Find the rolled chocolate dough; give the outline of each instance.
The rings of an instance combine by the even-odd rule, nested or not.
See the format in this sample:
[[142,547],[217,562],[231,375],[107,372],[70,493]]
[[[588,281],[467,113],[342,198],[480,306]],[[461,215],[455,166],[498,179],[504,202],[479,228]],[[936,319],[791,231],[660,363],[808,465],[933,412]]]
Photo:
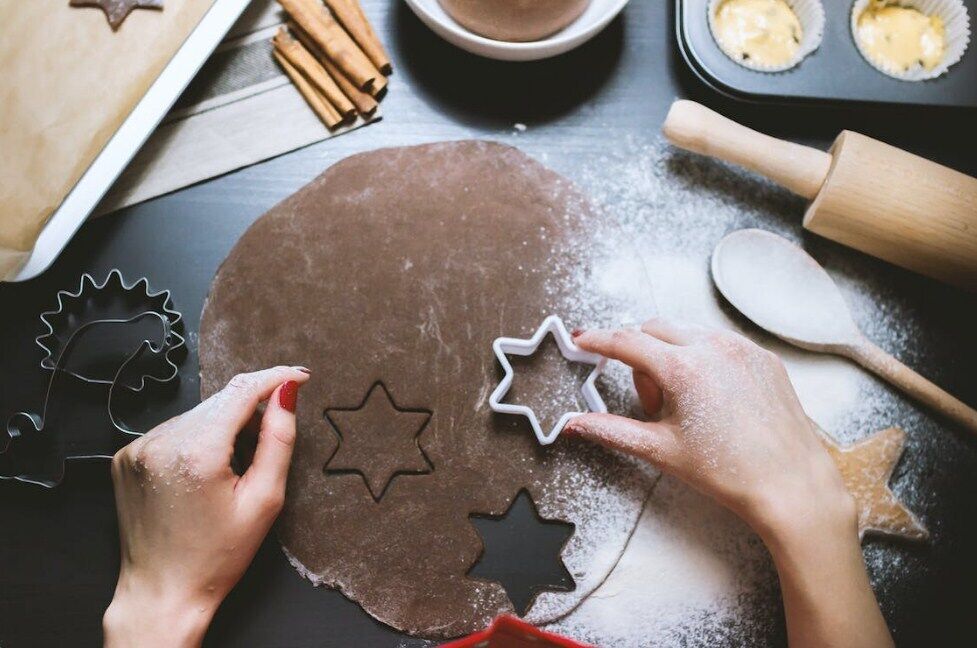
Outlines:
[[[476,631],[513,607],[500,584],[465,577],[483,549],[469,513],[501,515],[522,487],[529,491],[542,517],[570,522],[576,527],[561,555],[577,586],[571,592],[541,592],[524,616],[531,622],[544,624],[569,612],[607,577],[624,548],[656,477],[624,458],[584,442],[559,440],[553,446],[539,447],[525,418],[491,414],[486,398],[502,376],[490,346],[498,335],[529,337],[549,313],[563,314],[568,326],[617,324],[652,314],[651,303],[620,302],[592,287],[597,265],[612,262],[615,276],[641,261],[635,253],[598,253],[602,236],[585,198],[567,181],[515,149],[498,144],[472,141],[378,150],[344,159],[256,221],[232,250],[214,280],[202,317],[199,345],[203,397],[208,397],[238,372],[279,364],[306,365],[313,375],[298,399],[299,431],[284,510],[276,529],[287,555],[298,570],[315,583],[337,588],[382,622],[417,636],[448,637]],[[428,474],[395,474],[377,502],[363,479],[378,470],[328,472],[343,432],[335,430],[326,410],[358,408],[378,381],[389,394],[374,411],[430,411],[429,421],[403,421],[396,450],[410,463],[402,441],[412,428],[432,468]],[[625,411],[633,404],[627,371],[605,377],[600,387],[612,410]],[[337,425],[364,432],[358,421],[380,420],[372,414],[343,419]]]
[[440,0],[441,5],[449,15],[468,30],[491,39],[514,42],[536,41],[545,38],[566,27],[583,13],[590,0]]

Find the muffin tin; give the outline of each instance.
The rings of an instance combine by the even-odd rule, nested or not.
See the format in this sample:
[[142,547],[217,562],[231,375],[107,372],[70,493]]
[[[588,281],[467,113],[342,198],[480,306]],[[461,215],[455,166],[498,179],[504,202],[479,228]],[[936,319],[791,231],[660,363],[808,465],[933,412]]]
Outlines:
[[[851,0],[823,0],[825,15],[824,35],[820,47],[791,69],[774,73],[757,72],[740,66],[725,55],[716,43],[710,31],[707,9],[710,0],[676,0],[676,34],[680,51],[693,72],[714,89],[733,98],[752,101],[789,103],[812,102],[859,102],[977,108],[977,58],[973,42],[961,59],[939,78],[916,82],[908,82],[888,77],[875,69],[860,54],[854,42],[850,27]],[[973,21],[977,13],[977,0],[963,0]]]

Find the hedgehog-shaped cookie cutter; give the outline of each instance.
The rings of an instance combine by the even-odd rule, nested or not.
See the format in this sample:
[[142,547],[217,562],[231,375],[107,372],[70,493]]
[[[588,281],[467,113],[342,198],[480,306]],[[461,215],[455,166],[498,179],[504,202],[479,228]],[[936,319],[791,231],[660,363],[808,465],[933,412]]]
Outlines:
[[[169,291],[153,291],[145,277],[127,285],[119,270],[113,269],[100,284],[89,274],[82,275],[77,290],[57,292],[57,307],[40,315],[45,331],[34,340],[43,351],[41,367],[51,372],[40,413],[22,411],[11,416],[7,423],[5,447],[0,450],[0,479],[13,479],[51,488],[63,481],[66,462],[110,458],[118,446],[139,435],[119,420],[113,410],[113,401],[119,389],[140,393],[149,382],[165,383],[178,378],[176,355],[185,349],[185,339],[174,329],[181,324],[182,315],[172,307]],[[105,411],[107,416],[106,430],[78,427],[70,434],[64,430],[49,424],[49,405],[66,375],[90,385],[107,385]],[[70,364],[81,341],[100,328],[111,334],[111,344],[127,346],[110,359],[81,367]]]

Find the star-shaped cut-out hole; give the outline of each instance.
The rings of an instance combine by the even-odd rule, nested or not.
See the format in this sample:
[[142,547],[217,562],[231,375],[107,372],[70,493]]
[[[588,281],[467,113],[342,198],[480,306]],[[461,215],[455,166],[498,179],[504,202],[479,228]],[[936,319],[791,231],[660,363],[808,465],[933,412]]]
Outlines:
[[905,443],[905,431],[892,427],[880,431],[849,446],[842,446],[819,427],[822,442],[841,473],[844,483],[855,500],[858,514],[858,528],[860,537],[872,533],[901,537],[913,540],[926,540],[929,535],[927,530],[911,511],[898,499],[887,484],[902,454]]
[[585,412],[589,410],[582,392],[582,387],[594,367],[590,364],[568,360],[561,353],[553,335],[547,334],[536,351],[530,356],[507,355],[513,369],[513,382],[502,402],[530,407],[534,411],[543,429],[550,430],[566,412]]
[[561,553],[574,531],[574,525],[565,521],[540,518],[534,503],[526,490],[521,490],[503,515],[497,516],[474,513],[468,516],[483,541],[483,553],[466,575],[473,578],[498,582],[505,590],[518,614],[524,615],[539,593],[545,591],[573,591],[575,583],[562,560]]
[[161,10],[163,6],[163,0],[70,0],[70,6],[79,7],[97,7],[103,10],[112,29],[117,29],[133,9],[140,8]]
[[339,438],[339,446],[324,468],[326,473],[356,473],[361,475],[375,501],[379,501],[397,475],[421,475],[430,473],[434,467],[420,445],[419,438],[433,414],[428,410],[399,407],[383,382],[375,382],[360,405],[352,408],[329,408],[324,413]]

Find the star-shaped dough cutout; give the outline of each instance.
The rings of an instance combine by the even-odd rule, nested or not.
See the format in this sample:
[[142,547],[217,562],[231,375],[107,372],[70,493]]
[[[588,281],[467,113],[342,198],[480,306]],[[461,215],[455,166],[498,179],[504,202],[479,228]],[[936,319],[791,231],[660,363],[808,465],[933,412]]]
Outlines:
[[858,528],[860,539],[869,533],[902,537],[912,540],[926,540],[930,534],[920,521],[896,496],[889,487],[888,483],[904,449],[906,434],[901,428],[892,427],[880,431],[852,445],[843,447],[820,428],[822,441],[841,473],[844,483],[856,501],[858,512]]
[[324,414],[339,437],[339,446],[324,468],[327,473],[357,473],[361,475],[375,501],[379,501],[396,475],[419,475],[431,473],[433,466],[421,447],[419,439],[431,416],[431,411],[399,407],[381,381],[373,384],[362,403],[353,408],[329,408]]
[[527,356],[507,356],[514,371],[512,383],[502,402],[525,406],[533,409],[543,430],[551,430],[565,412],[585,412],[589,410],[581,390],[593,369],[592,365],[568,360],[561,354],[554,336],[546,335],[534,354]]
[[521,490],[502,516],[497,516],[473,513],[469,517],[483,541],[483,553],[467,573],[469,577],[498,582],[505,590],[518,614],[524,615],[541,591],[573,591],[575,584],[561,557],[562,551],[574,531],[574,525],[560,520],[545,519],[540,517],[534,503],[526,490]]
[[106,15],[108,22],[114,31],[118,28],[132,10],[137,8],[158,9],[163,9],[163,0],[70,0],[70,6],[79,7],[97,7],[102,9]]
[[504,373],[502,379],[490,395],[488,400],[489,408],[498,413],[526,416],[539,443],[544,446],[553,443],[568,421],[577,414],[584,413],[579,411],[561,412],[556,424],[547,431],[542,428],[533,407],[504,401],[514,381],[514,371],[509,356],[531,356],[537,353],[547,335],[551,335],[562,357],[567,361],[584,363],[594,366],[580,388],[580,394],[587,406],[586,411],[605,413],[606,406],[595,384],[607,360],[600,355],[586,351],[577,347],[561,319],[555,315],[549,315],[529,339],[502,337],[496,338],[492,345],[493,351]]

